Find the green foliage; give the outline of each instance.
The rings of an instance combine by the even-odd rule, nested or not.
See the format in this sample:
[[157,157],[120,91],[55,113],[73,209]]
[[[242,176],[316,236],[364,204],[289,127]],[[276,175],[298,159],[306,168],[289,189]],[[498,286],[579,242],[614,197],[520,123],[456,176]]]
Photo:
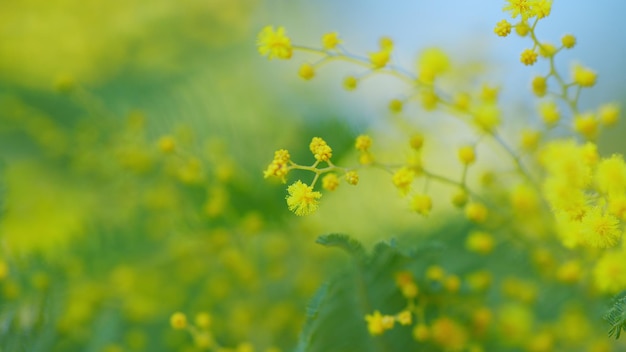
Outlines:
[[610,337],[614,336],[615,339],[619,339],[621,334],[621,330],[626,330],[626,295],[622,294],[620,298],[616,298],[614,303],[607,313],[604,318],[610,325],[609,333],[608,333]]
[[346,235],[333,234],[319,237],[317,242],[325,246],[340,248],[350,255],[355,265],[349,265],[320,287],[309,304],[306,323],[301,334],[297,352],[334,351],[401,351],[417,346],[407,333],[408,328],[399,328],[381,338],[373,338],[368,334],[364,316],[377,308],[387,312],[403,309],[403,300],[394,283],[391,279],[396,271],[403,269],[412,259],[387,243],[378,243],[368,255],[360,242]]

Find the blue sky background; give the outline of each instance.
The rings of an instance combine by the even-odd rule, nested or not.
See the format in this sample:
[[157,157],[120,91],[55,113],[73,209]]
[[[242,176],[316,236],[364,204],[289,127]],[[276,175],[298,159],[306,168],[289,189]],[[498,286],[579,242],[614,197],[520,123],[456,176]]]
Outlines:
[[[458,63],[477,61],[487,62],[488,68],[486,81],[503,86],[502,97],[506,103],[522,106],[531,99],[530,80],[536,74],[546,74],[547,65],[539,63],[529,68],[518,62],[521,51],[532,46],[530,39],[512,35],[506,38],[497,37],[492,31],[496,23],[505,18],[513,22],[502,10],[505,0],[472,1],[452,0],[393,1],[359,0],[298,0],[277,0],[268,2],[260,19],[260,24],[284,25],[295,43],[319,47],[320,35],[330,31],[338,31],[349,51],[363,54],[376,50],[378,38],[385,34],[395,41],[394,63],[412,70],[419,50],[427,47],[440,46]],[[585,90],[581,96],[581,110],[595,109],[599,104],[610,101],[626,102],[626,69],[626,41],[623,28],[623,14],[626,10],[626,1],[608,0],[594,2],[578,0],[558,0],[553,3],[552,14],[538,25],[537,34],[541,40],[559,45],[562,34],[570,33],[575,35],[578,41],[575,48],[557,55],[557,65],[564,76],[568,78],[571,65],[576,61],[598,72],[598,84],[592,89]],[[341,100],[341,105],[346,106],[346,115],[368,115],[372,119],[379,118],[384,111],[385,103],[394,93],[381,94],[381,90],[394,90],[393,83],[381,82],[369,88],[365,87],[350,99],[342,92],[337,81],[354,69],[348,66],[338,68],[329,66],[320,71],[314,82],[290,85],[290,89],[295,89],[299,94],[326,91],[325,100]],[[314,59],[305,55],[296,54],[286,74],[284,64],[271,65],[278,83],[282,79],[297,80],[294,73],[300,63]]]

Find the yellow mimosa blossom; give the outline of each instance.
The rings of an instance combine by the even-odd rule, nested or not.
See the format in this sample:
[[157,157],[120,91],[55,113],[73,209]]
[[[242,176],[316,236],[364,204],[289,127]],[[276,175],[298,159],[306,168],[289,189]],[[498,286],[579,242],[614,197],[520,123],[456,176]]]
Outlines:
[[614,294],[626,289],[626,260],[624,260],[626,253],[622,250],[620,251],[615,251],[605,252],[595,265],[593,273],[594,282],[596,287],[600,292],[605,293]]
[[538,108],[539,113],[544,123],[549,127],[554,126],[560,119],[560,113],[556,104],[552,101],[547,101],[541,103]]
[[446,350],[456,351],[461,350],[465,347],[468,341],[468,335],[463,326],[450,318],[444,316],[438,318],[431,324],[430,333],[431,340],[438,346]]
[[599,207],[593,207],[586,212],[580,223],[581,229],[581,233],[586,244],[592,247],[601,248],[606,248],[615,246],[618,242],[622,235],[623,230],[622,230],[618,219],[611,215],[605,212]]
[[393,184],[398,188],[403,195],[405,195],[409,192],[412,183],[415,177],[415,173],[412,169],[405,167],[400,169],[393,175],[392,180]]
[[281,149],[275,152],[273,161],[268,166],[264,173],[265,178],[272,176],[280,177],[283,182],[287,182],[285,178],[289,170],[290,155],[288,151],[283,149]]
[[312,79],[315,75],[315,69],[312,64],[306,63],[305,63],[300,66],[298,73],[298,75],[302,78],[306,80],[308,80]]
[[358,81],[356,77],[352,76],[348,76],[344,79],[343,84],[343,86],[346,90],[351,91],[357,88]]
[[366,135],[360,135],[356,138],[355,147],[356,149],[364,152],[368,151],[372,144],[372,139],[370,136]]
[[621,155],[614,155],[609,158],[601,160],[598,164],[595,171],[595,181],[597,190],[606,194],[624,194],[626,191],[626,164]]
[[493,237],[488,233],[481,231],[475,231],[470,233],[465,242],[466,248],[470,251],[485,255],[491,253],[495,245]]
[[301,216],[310,214],[314,212],[318,209],[318,200],[322,196],[320,192],[313,191],[312,187],[305,184],[298,180],[287,188],[288,196],[286,198],[289,210],[295,213],[296,215]]
[[427,325],[422,323],[417,323],[413,329],[412,333],[414,338],[418,341],[423,342],[429,339],[430,337],[430,329]]
[[432,209],[432,201],[431,197],[427,195],[423,195],[419,194],[414,196],[411,202],[411,208],[416,212],[422,215],[428,215]]
[[383,315],[377,310],[373,314],[364,316],[367,323],[368,332],[373,336],[381,335],[387,330],[393,328],[395,320],[393,316]]
[[434,47],[436,48],[429,48],[422,51],[418,60],[418,72],[420,80],[425,83],[432,83],[435,79],[435,78],[448,71],[451,65],[449,57],[442,49]]
[[614,103],[609,103],[611,104],[606,104],[601,106],[598,112],[598,116],[602,124],[606,126],[610,126],[614,125],[618,122],[620,111],[620,109],[618,105]]
[[185,314],[180,312],[175,312],[170,318],[170,323],[171,327],[178,330],[187,328],[187,319]]
[[576,38],[575,36],[570,34],[566,34],[561,38],[561,42],[564,48],[570,49],[574,47],[576,43]]
[[546,94],[547,90],[547,81],[545,77],[541,76],[537,76],[533,78],[532,83],[532,90],[535,95],[539,97],[543,97]]
[[516,18],[516,17],[521,15],[522,19],[527,19],[531,14],[530,9],[531,11],[531,7],[530,0],[507,0],[507,5],[502,8],[503,11],[509,12],[512,18]]
[[475,151],[473,146],[464,146],[458,149],[458,157],[462,164],[469,165],[475,162],[476,158],[476,156]]
[[483,223],[487,218],[488,214],[488,210],[486,206],[480,203],[468,203],[465,208],[465,214],[468,219],[474,222],[479,223]]
[[322,187],[327,190],[332,191],[334,191],[339,185],[339,181],[340,183],[338,176],[334,173],[330,173],[325,175],[322,179]]
[[494,33],[501,37],[505,37],[509,35],[511,31],[512,26],[511,25],[507,20],[501,20],[501,21],[497,23],[495,28],[494,29]]
[[403,103],[401,100],[397,99],[394,99],[390,101],[388,105],[390,111],[396,113],[398,113],[402,111],[403,107]]
[[314,156],[317,161],[329,161],[332,156],[332,150],[322,138],[318,137],[314,137],[311,142],[309,146],[310,150]]
[[357,185],[359,181],[359,176],[357,172],[358,171],[352,170],[347,172],[346,171],[345,178],[347,183],[351,185]]
[[583,87],[592,87],[596,82],[597,77],[596,73],[588,68],[582,66],[577,64],[573,66],[572,71],[572,77],[574,82],[579,85]]
[[262,29],[257,38],[257,44],[259,53],[264,56],[267,56],[270,60],[274,58],[283,59],[287,59],[291,58],[293,50],[291,43],[290,38],[286,36],[284,27],[278,27],[275,31],[273,26],[267,26]]
[[411,325],[412,323],[412,315],[410,311],[408,310],[404,310],[399,313],[395,317],[397,322],[401,325]]
[[520,61],[525,65],[533,65],[537,60],[538,53],[531,49],[526,49],[521,53],[520,57]]
[[587,113],[585,114],[579,114],[574,117],[574,130],[582,135],[587,139],[592,140],[596,138],[599,132],[599,122],[593,114]]
[[322,36],[322,44],[323,48],[327,50],[331,50],[336,49],[337,46],[343,42],[340,40],[337,32],[329,32],[331,33],[327,33]]

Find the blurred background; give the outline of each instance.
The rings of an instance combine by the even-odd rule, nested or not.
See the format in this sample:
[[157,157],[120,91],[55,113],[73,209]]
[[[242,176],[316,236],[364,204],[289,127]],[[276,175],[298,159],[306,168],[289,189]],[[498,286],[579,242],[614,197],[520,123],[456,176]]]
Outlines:
[[[335,160],[356,160],[351,153],[354,137],[386,125],[388,101],[402,90],[398,83],[383,78],[351,94],[341,89],[341,78],[357,69],[348,65],[327,66],[312,82],[303,82],[296,74],[300,63],[315,59],[298,52],[290,62],[268,61],[257,54],[256,35],[266,24],[285,26],[294,43],[318,47],[322,33],[337,31],[350,51],[362,53],[375,50],[379,36],[389,35],[395,42],[394,62],[411,70],[419,50],[436,45],[446,50],[458,64],[480,63],[487,80],[502,86],[503,100],[517,107],[530,101],[529,77],[546,69],[540,65],[528,69],[518,62],[519,52],[528,45],[523,38],[499,38],[491,33],[495,23],[504,17],[501,2],[429,1],[400,1],[384,4],[375,1],[211,0],[154,1],[0,0],[0,289],[0,351],[143,351],[198,350],[189,335],[170,329],[169,316],[177,310],[192,316],[205,311],[213,317],[210,329],[223,346],[244,351],[252,345],[259,351],[288,350],[294,346],[309,297],[340,260],[314,245],[314,238],[322,233],[347,232],[369,243],[426,223],[410,214],[384,175],[364,174],[358,191],[345,189],[326,195],[320,213],[301,220],[286,210],[284,185],[263,180],[262,172],[277,148],[288,148],[296,160],[309,160],[308,143],[313,136],[323,136],[335,150]],[[625,3],[615,0],[597,3],[556,1],[551,16],[540,26],[539,35],[556,44],[563,33],[576,34],[579,45],[559,58],[567,69],[573,59],[598,70],[598,86],[583,93],[582,106],[592,108],[605,101],[624,101],[624,72],[626,43],[618,32]],[[600,142],[603,152],[624,152],[623,127],[608,132]],[[176,147],[170,152],[162,144],[169,139]]]

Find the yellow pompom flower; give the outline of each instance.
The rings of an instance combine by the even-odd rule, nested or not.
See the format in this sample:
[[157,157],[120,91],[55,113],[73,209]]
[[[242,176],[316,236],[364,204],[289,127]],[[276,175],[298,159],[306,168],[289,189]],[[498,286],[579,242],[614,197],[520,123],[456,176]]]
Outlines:
[[553,56],[557,51],[557,49],[553,44],[549,43],[542,43],[539,47],[539,53],[542,57],[547,58]]
[[464,207],[467,203],[469,199],[469,197],[467,191],[463,189],[459,189],[452,197],[452,204],[457,207],[460,208]]
[[430,339],[435,344],[444,350],[457,351],[463,350],[465,348],[468,341],[468,335],[463,326],[450,318],[444,316],[438,318],[431,324],[430,333]]
[[286,198],[289,210],[295,213],[296,215],[301,216],[310,214],[314,212],[318,209],[318,200],[323,195],[319,192],[313,191],[312,187],[305,184],[298,180],[287,188],[288,194]]
[[501,20],[501,21],[497,23],[495,28],[494,29],[494,33],[501,37],[505,37],[509,35],[511,31],[512,27],[510,23],[506,20]]
[[548,127],[551,127],[558,123],[560,119],[560,113],[558,107],[555,102],[551,101],[547,101],[541,103],[538,107],[539,114],[540,114],[543,121]]
[[367,152],[371,146],[372,144],[372,139],[370,136],[366,135],[360,135],[356,138],[355,147],[356,149],[363,152]]
[[408,310],[404,310],[399,313],[395,317],[397,322],[401,325],[405,326],[413,324],[412,323],[412,315],[410,311]]
[[287,150],[281,149],[275,152],[273,160],[264,172],[264,179],[272,176],[280,177],[283,182],[287,182],[285,178],[289,171],[290,154]]
[[395,280],[397,285],[400,289],[404,297],[409,299],[414,298],[418,295],[419,291],[418,287],[414,280],[413,275],[408,271],[402,271],[395,274]]
[[290,38],[286,36],[284,27],[279,27],[275,31],[273,26],[267,26],[262,29],[257,38],[257,44],[259,53],[263,56],[267,56],[270,60],[274,58],[283,59],[287,59],[291,58],[293,51]]
[[432,200],[430,196],[426,195],[415,195],[412,200],[411,203],[411,208],[416,212],[422,215],[428,215],[432,209]]
[[576,37],[570,34],[566,34],[561,38],[561,42],[564,48],[570,49],[574,47],[576,43]]
[[329,191],[333,191],[338,187],[340,183],[339,179],[335,173],[327,173],[322,179],[322,187],[325,189]]
[[332,156],[332,150],[322,138],[318,137],[313,137],[311,142],[309,146],[312,153],[317,161],[329,161]]
[[619,105],[612,103],[610,104],[606,104],[601,106],[598,112],[599,118],[602,124],[606,126],[610,126],[615,125],[618,121],[620,112]]
[[403,103],[401,100],[397,99],[393,99],[390,101],[388,106],[390,111],[394,113],[398,113],[402,111],[403,109]]
[[571,284],[576,283],[581,279],[583,271],[581,264],[578,260],[571,260],[566,262],[559,266],[556,272],[556,276],[557,280],[563,283]]
[[606,248],[615,246],[621,237],[622,231],[619,220],[612,215],[604,212],[600,207],[594,207],[588,210],[587,210],[580,223],[580,229],[583,240],[589,246],[596,248]]
[[383,49],[383,50],[369,54],[370,63],[371,63],[374,69],[377,69],[385,67],[388,63],[391,57],[391,52],[388,50]]
[[626,195],[618,195],[609,197],[608,209],[611,214],[624,221],[626,220]]
[[441,266],[437,265],[430,265],[426,270],[426,271],[425,275],[428,280],[442,282],[445,277],[445,271]]
[[474,222],[479,223],[483,223],[487,218],[488,214],[488,210],[483,204],[479,203],[468,203],[465,208],[465,214],[468,219]]
[[531,5],[531,9],[532,13],[531,17],[537,17],[538,19],[542,19],[550,15],[551,11],[552,1],[550,0],[534,0]]
[[197,314],[196,315],[194,320],[197,327],[201,329],[209,329],[211,325],[212,320],[210,315],[205,312],[201,312]]
[[379,39],[379,46],[381,49],[382,50],[386,50],[390,51],[392,50],[394,46],[394,42],[393,41],[390,37],[386,36],[384,36]]
[[604,159],[599,162],[596,168],[595,177],[596,189],[605,194],[623,195],[626,191],[626,164],[621,155],[614,155],[609,158]]
[[574,130],[582,135],[587,139],[592,140],[596,138],[598,134],[599,130],[599,122],[592,113],[587,113],[583,114],[575,115],[573,123]]
[[476,156],[475,151],[473,146],[464,146],[458,149],[458,157],[462,164],[467,165],[473,164],[476,160]]
[[462,92],[455,95],[454,99],[454,103],[455,107],[459,109],[459,110],[466,111],[469,109],[471,102],[471,96],[466,93]]
[[435,109],[439,100],[439,98],[435,92],[435,91],[431,89],[427,89],[422,91],[420,96],[421,100],[422,106],[426,111],[431,111]]
[[530,29],[529,25],[525,22],[521,22],[515,26],[516,33],[521,37],[523,37],[527,36],[530,31]]
[[392,181],[394,185],[398,188],[403,195],[406,195],[409,191],[412,183],[415,177],[415,173],[411,168],[404,167],[395,172],[395,173],[392,177]]
[[502,337],[511,343],[518,344],[529,338],[532,332],[532,328],[534,321],[534,316],[528,307],[520,304],[508,304],[499,309],[498,314],[498,325],[499,331]]
[[513,19],[519,15],[524,20],[528,18],[532,15],[531,10],[531,5],[529,0],[506,0],[507,4],[502,10],[509,13]]
[[582,87],[591,87],[595,85],[597,77],[596,73],[588,68],[582,66],[577,64],[573,66],[572,71],[572,77],[574,82]]
[[393,328],[396,319],[392,316],[386,315],[382,315],[379,311],[375,311],[373,314],[364,316],[367,323],[368,332],[373,336],[382,335],[385,331]]
[[526,49],[521,53],[520,58],[520,62],[527,66],[532,65],[537,61],[538,53],[531,49]]
[[164,136],[159,139],[158,144],[159,150],[164,153],[170,153],[174,152],[176,148],[176,144],[175,139],[171,136]]
[[516,186],[511,193],[510,199],[513,209],[520,215],[525,216],[537,212],[540,208],[540,203],[539,196],[535,190],[531,187],[525,184],[521,184]]
[[298,73],[300,77],[306,80],[310,80],[311,79],[315,76],[315,71],[314,66],[308,63],[303,63],[300,67]]
[[447,291],[451,293],[455,293],[459,291],[461,285],[461,281],[459,277],[456,275],[450,275],[444,278],[443,285],[446,290]]
[[535,95],[539,97],[543,97],[546,94],[547,90],[547,81],[545,77],[541,76],[537,76],[533,78],[532,83],[532,90]]
[[187,318],[185,314],[180,312],[175,312],[170,318],[170,324],[173,329],[182,330],[180,329],[185,329],[187,326]]
[[415,150],[419,150],[423,147],[424,141],[424,136],[421,134],[413,134],[410,138],[409,143],[411,148]]
[[487,84],[483,84],[481,88],[480,95],[480,100],[481,98],[484,102],[493,103],[497,102],[498,97],[500,92],[500,88],[497,86],[492,86]]
[[605,252],[597,262],[594,268],[593,273],[594,282],[597,289],[602,293],[615,294],[620,292],[626,288],[626,261],[624,258],[626,254],[622,251],[612,251],[608,252]]
[[429,327],[425,324],[421,323],[417,323],[414,328],[412,332],[414,339],[420,342],[424,342],[430,338],[430,331]]
[[357,185],[359,181],[359,176],[357,172],[358,171],[352,170],[350,171],[348,171],[345,175],[346,182],[351,185]]
[[418,60],[418,65],[419,79],[425,83],[432,83],[436,77],[448,71],[451,65],[448,55],[442,49],[434,47],[436,48],[429,48],[422,51]]
[[493,103],[486,103],[478,106],[473,113],[474,117],[473,121],[476,126],[483,130],[487,132],[493,132],[495,128],[499,126],[501,121],[500,117],[501,113],[500,109]]
[[358,81],[356,77],[352,76],[348,76],[344,79],[343,84],[344,89],[345,89],[349,91],[355,90],[357,87]]
[[532,151],[536,149],[539,144],[541,138],[541,134],[539,131],[527,129],[523,129],[521,133],[520,144],[523,149],[527,151]]
[[466,240],[465,245],[468,250],[480,254],[485,255],[491,253],[494,247],[494,241],[493,237],[489,234],[485,232],[481,231],[475,231],[470,233]]
[[329,32],[331,33],[327,33],[322,36],[322,45],[325,50],[331,50],[336,49],[337,46],[343,42],[340,40],[337,32]]

